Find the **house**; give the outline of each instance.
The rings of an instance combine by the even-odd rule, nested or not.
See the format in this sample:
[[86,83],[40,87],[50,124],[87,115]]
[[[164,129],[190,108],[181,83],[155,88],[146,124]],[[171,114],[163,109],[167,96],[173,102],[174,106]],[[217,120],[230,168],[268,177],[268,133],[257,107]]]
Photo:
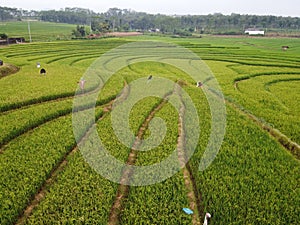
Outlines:
[[9,38],[5,40],[0,40],[0,45],[4,45],[13,44],[25,43],[25,38],[23,37],[19,37],[15,38]]
[[0,45],[7,45],[8,43],[8,41],[6,40],[0,40]]
[[156,28],[152,28],[147,31],[154,33],[159,32],[160,32],[160,29]]
[[8,44],[13,44],[24,43],[25,42],[25,38],[23,37],[18,37],[16,38],[8,38],[7,40]]
[[265,35],[265,31],[258,30],[254,29],[247,29],[246,31],[245,29],[245,34],[251,35],[255,35],[260,36],[258,35],[264,36]]

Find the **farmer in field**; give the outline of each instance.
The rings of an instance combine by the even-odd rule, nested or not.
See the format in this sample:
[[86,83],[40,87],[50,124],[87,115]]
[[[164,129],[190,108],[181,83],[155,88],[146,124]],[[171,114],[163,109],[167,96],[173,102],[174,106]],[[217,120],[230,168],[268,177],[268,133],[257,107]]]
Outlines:
[[43,67],[40,71],[41,76],[42,75],[46,75],[46,71]]
[[147,80],[147,84],[148,83],[152,80],[152,75],[150,75]]
[[79,82],[78,81],[81,91],[84,92],[84,88],[86,80],[85,81],[82,77]]
[[196,86],[198,87],[202,87],[203,86],[202,82],[199,81],[199,83],[198,81]]

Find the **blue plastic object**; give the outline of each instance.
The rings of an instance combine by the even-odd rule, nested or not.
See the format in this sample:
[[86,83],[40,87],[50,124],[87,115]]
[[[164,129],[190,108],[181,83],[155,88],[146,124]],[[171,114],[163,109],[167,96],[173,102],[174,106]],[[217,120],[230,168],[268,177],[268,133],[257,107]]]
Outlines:
[[183,208],[183,210],[186,214],[190,215],[194,213],[193,212],[191,209],[187,208]]

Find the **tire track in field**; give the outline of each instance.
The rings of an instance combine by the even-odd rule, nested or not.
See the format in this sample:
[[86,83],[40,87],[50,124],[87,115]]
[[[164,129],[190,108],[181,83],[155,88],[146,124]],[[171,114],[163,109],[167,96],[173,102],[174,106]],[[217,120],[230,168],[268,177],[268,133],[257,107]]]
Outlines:
[[187,197],[189,201],[189,205],[190,209],[194,212],[192,216],[192,224],[195,225],[199,225],[201,224],[200,219],[200,215],[203,215],[204,211],[202,204],[201,205],[202,200],[201,193],[199,193],[193,174],[193,172],[191,168],[187,159],[187,156],[185,152],[185,133],[184,122],[183,120],[186,108],[185,108],[180,90],[178,87],[176,91],[180,99],[181,104],[179,112],[178,129],[178,139],[177,144],[178,154],[178,158],[181,169],[182,167],[183,177],[184,181],[187,192]]
[[21,109],[37,105],[45,103],[49,103],[62,101],[64,100],[71,99],[76,95],[77,96],[85,95],[88,94],[92,94],[98,91],[99,89],[100,88],[95,88],[87,92],[80,94],[76,94],[75,90],[74,92],[72,92],[64,93],[56,95],[43,96],[39,98],[27,100],[28,101],[14,103],[2,106],[0,109],[0,113],[2,114],[4,113],[8,113],[12,111]]
[[42,104],[45,103],[58,102],[64,100],[70,99],[74,97],[74,92],[70,93],[64,93],[59,95],[45,96],[39,98],[33,99],[28,100],[23,102],[14,103],[2,106],[0,109],[0,113],[2,114],[4,113],[8,113],[12,111],[21,109],[36,105]]
[[[4,137],[2,142],[0,144],[0,155],[4,153],[5,147],[8,143],[21,136],[43,125],[60,118],[68,115],[72,113],[72,108],[68,108],[64,110],[60,110],[59,112],[55,112],[46,116],[47,117],[42,118],[34,123],[32,123],[29,125],[25,127],[23,127],[10,133],[5,137]],[[102,106],[106,104],[111,101],[111,98],[109,98],[95,105],[98,106]],[[89,107],[87,107],[81,110],[87,110],[93,106]],[[111,97],[113,98],[117,97],[115,96]]]
[[[240,114],[244,115],[254,122],[256,124],[263,130],[264,130],[270,134],[275,140],[289,152],[297,159],[300,160],[300,145],[292,140],[278,129],[272,127],[265,122],[264,122],[258,117],[246,110],[234,102],[229,98],[226,98],[226,96],[224,96],[224,100],[227,105],[229,105]],[[219,97],[219,94],[214,90],[208,87],[208,90],[215,95]]]
[[256,124],[263,130],[267,131],[275,140],[289,152],[297,159],[300,160],[300,145],[297,143],[293,141],[279,130],[270,126],[264,122],[258,117],[253,114],[242,109],[236,104],[226,99],[226,103],[231,106],[237,111],[241,114],[245,115],[246,116]]
[[[53,168],[48,177],[45,181],[41,186],[37,193],[34,195],[31,201],[23,212],[19,217],[16,222],[15,225],[21,225],[25,224],[27,219],[29,218],[33,211],[45,197],[50,186],[54,184],[56,179],[60,172],[64,170],[68,163],[67,158],[75,154],[78,150],[78,145],[86,140],[90,133],[93,129],[94,126],[96,126],[96,122],[95,124],[91,124],[91,125],[87,130],[79,142],[78,144],[74,143],[74,144],[73,148],[69,151],[66,152],[66,153],[58,164]],[[121,99],[126,98],[127,94],[128,96],[129,89],[124,88],[123,90],[125,90],[120,95],[116,97],[108,103],[104,105],[103,114],[99,116],[96,121],[100,121],[105,118],[106,115],[112,110],[113,104],[117,99]],[[127,84],[125,81],[125,86],[126,88]]]
[[101,88],[101,84],[104,84],[103,79],[99,76],[98,75],[99,80],[100,80],[98,85],[90,88],[90,89],[85,92],[81,93],[77,93],[76,91],[72,92],[68,92],[54,95],[44,96],[34,99],[30,99],[23,102],[19,102],[6,105],[0,107],[0,112],[1,114],[6,113],[8,113],[12,111],[21,109],[26,108],[37,105],[47,103],[57,102],[69,99],[72,99],[75,95],[78,96],[84,96],[84,95],[97,93]]
[[296,65],[290,64],[292,65],[282,64],[273,64],[267,63],[269,64],[257,63],[253,62],[239,61],[239,59],[234,59],[216,58],[209,57],[205,56],[207,57],[202,57],[200,58],[204,61],[213,61],[224,62],[233,63],[241,65],[254,66],[270,67],[281,68],[290,68],[299,69],[300,67],[300,66],[295,64]]
[[[6,145],[13,140],[24,134],[29,132],[47,123],[64,116],[68,115],[72,112],[72,108],[66,108],[66,109],[55,112],[44,117],[34,123],[32,123],[29,125],[13,131],[10,133],[5,137],[3,139],[0,143],[0,154],[2,154]],[[34,104],[22,107],[17,109],[12,109],[1,114],[4,115],[13,111],[25,109],[30,107],[48,103],[59,102],[67,99],[71,99],[71,97],[67,97],[65,98],[61,98],[44,102]],[[107,99],[97,102],[96,101],[96,106],[101,106],[106,104],[111,100],[116,98],[116,95],[112,96],[107,98]],[[76,95],[77,96],[83,96],[87,94],[92,94],[98,92],[100,87],[88,92]],[[94,107],[92,104],[91,106],[87,106],[83,109],[89,109],[89,107]],[[125,86],[126,84],[126,80],[124,84]],[[74,92],[72,97],[73,98],[74,96]]]
[[[180,99],[181,104],[179,112],[178,127],[178,138],[177,142],[178,156],[179,164],[182,169],[184,182],[187,192],[187,197],[189,201],[189,205],[191,209],[195,212],[192,217],[192,224],[197,225],[201,224],[199,216],[203,214],[204,210],[201,204],[201,195],[198,190],[197,185],[195,181],[191,167],[187,161],[187,157],[185,153],[185,133],[184,128],[183,119],[185,112],[185,106],[184,106],[181,94],[179,92],[178,86],[175,86],[173,92],[166,94],[160,103],[152,110],[144,121],[142,125],[139,129],[137,137],[133,144],[127,161],[127,165],[134,165],[137,158],[138,151],[134,150],[140,145],[140,141],[143,137],[147,129],[150,122],[153,118],[156,113],[168,102],[167,98],[171,95],[176,92]],[[128,185],[123,185],[123,183],[128,183],[132,175],[133,171],[132,169],[128,169],[124,171],[120,180],[120,184],[116,195],[115,200],[111,208],[108,223],[110,225],[115,225],[119,224],[119,214],[124,206],[124,200],[128,197],[130,186]]]
[[[108,224],[111,225],[115,225],[119,224],[119,214],[124,206],[124,199],[126,199],[127,198],[129,193],[130,187],[129,185],[125,185],[122,183],[128,183],[128,181],[132,175],[134,169],[130,168],[123,171],[120,181],[121,184],[119,185],[114,202],[111,207],[108,220]],[[138,132],[137,136],[131,148],[126,164],[129,165],[134,165],[137,158],[137,156],[138,150],[136,150],[140,144],[140,141],[143,137],[147,129],[150,122],[154,117],[157,112],[167,103],[167,98],[173,93],[167,93],[157,106],[154,107],[145,119],[139,129]]]
[[36,121],[35,121],[29,125],[19,128],[21,129],[16,129],[9,133],[1,140],[0,145],[0,155],[3,154],[5,147],[7,144],[20,136],[25,134],[47,123],[69,114],[72,112],[72,109],[67,109],[63,110],[58,111],[60,112],[55,112],[44,117]]
[[[56,167],[53,168],[49,176],[46,180],[42,185],[39,190],[35,195],[33,199],[20,216],[15,224],[20,225],[25,224],[26,221],[32,213],[32,212],[46,196],[47,191],[51,185],[55,182],[56,178],[60,172],[64,170],[67,165],[67,159],[68,157],[73,155],[78,149],[77,145],[75,143],[75,147],[74,147],[64,155],[60,163],[58,163]],[[89,131],[87,131],[83,137],[80,142],[85,140],[85,137],[89,135]],[[101,120],[106,114],[106,113],[101,116],[99,120]]]
[[240,82],[249,80],[253,78],[264,76],[271,76],[288,75],[300,75],[300,73],[298,72],[268,72],[270,73],[265,72],[267,73],[261,73],[251,74],[244,76],[235,78],[234,81],[234,88],[239,91],[241,92],[239,86],[239,84]]

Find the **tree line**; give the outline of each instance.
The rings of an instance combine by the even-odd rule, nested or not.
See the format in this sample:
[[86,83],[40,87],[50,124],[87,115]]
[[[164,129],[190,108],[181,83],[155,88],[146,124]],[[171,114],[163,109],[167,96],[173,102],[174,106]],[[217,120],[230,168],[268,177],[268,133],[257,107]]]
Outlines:
[[243,33],[245,29],[250,28],[262,29],[298,30],[300,29],[300,17],[267,16],[249,15],[244,15],[233,13],[230,15],[224,15],[220,13],[205,15],[187,15],[183,16],[156,14],[152,14],[125,9],[112,8],[103,13],[96,13],[92,10],[79,8],[67,8],[59,10],[31,11],[13,8],[4,7],[0,7],[0,21],[13,20],[22,20],[30,18],[37,19],[42,21],[64,23],[90,26],[94,32],[125,31],[149,31],[165,33],[187,35],[194,32],[199,33],[239,34]]

